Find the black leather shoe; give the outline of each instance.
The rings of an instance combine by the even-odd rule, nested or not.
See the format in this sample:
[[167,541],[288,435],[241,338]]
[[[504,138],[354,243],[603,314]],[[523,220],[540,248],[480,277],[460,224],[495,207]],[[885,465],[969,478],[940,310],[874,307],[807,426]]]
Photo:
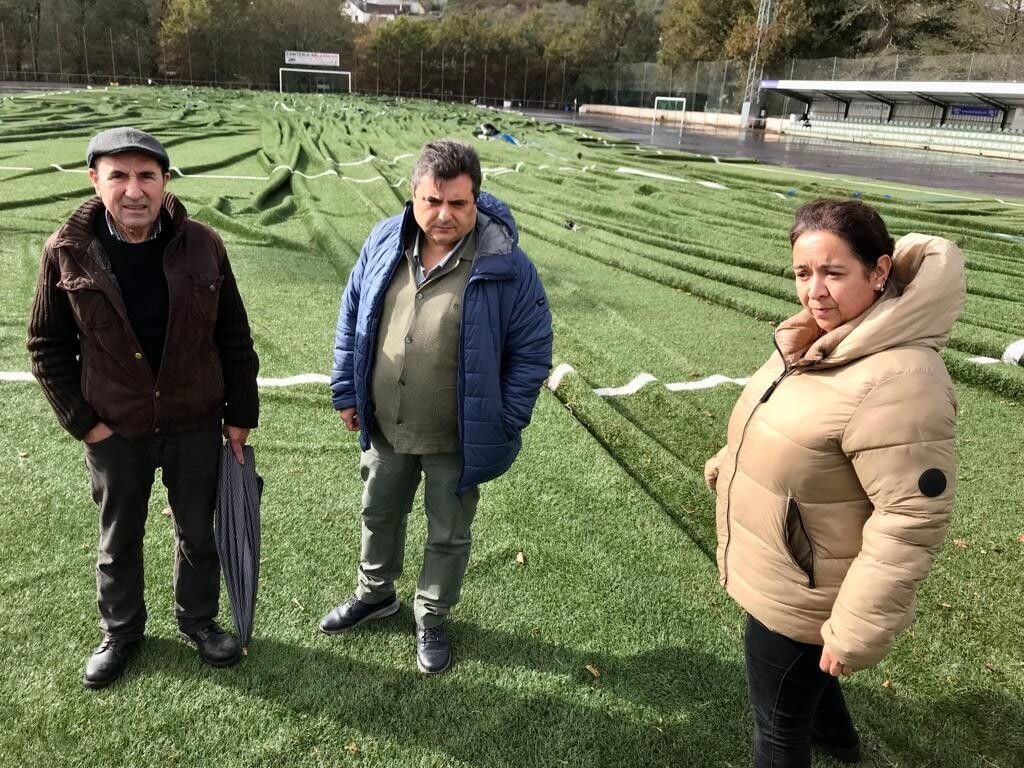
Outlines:
[[205,627],[190,633],[181,632],[181,638],[195,645],[202,660],[215,667],[226,667],[235,664],[241,657],[241,650],[237,639],[223,630],[215,621]]
[[452,658],[449,638],[444,624],[429,628],[417,625],[416,631],[417,637],[417,667],[423,674],[437,674],[443,672],[450,666]]
[[859,736],[852,726],[848,729],[843,729],[839,731],[834,731],[812,728],[812,744],[822,751],[839,761],[848,764],[858,763],[861,758],[861,748]]
[[122,640],[106,637],[94,651],[86,663],[83,679],[84,687],[91,689],[98,689],[108,686],[121,676],[131,655],[140,643],[140,639]]
[[326,634],[337,634],[358,626],[366,622],[390,616],[398,611],[400,603],[396,595],[392,594],[391,597],[381,602],[372,604],[366,603],[353,596],[337,606],[324,616],[319,625],[320,630]]

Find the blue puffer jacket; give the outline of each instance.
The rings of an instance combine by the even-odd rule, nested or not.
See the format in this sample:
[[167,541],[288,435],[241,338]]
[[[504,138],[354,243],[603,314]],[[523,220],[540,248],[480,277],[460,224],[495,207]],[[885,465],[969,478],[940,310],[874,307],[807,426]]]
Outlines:
[[[551,366],[553,337],[550,310],[536,269],[518,245],[518,230],[506,204],[483,192],[478,199],[477,251],[463,300],[458,379],[459,429],[464,463],[458,493],[501,475],[510,467],[521,447],[521,431],[528,425],[538,394]],[[371,379],[383,298],[395,270],[404,258],[405,246],[417,232],[410,204],[404,213],[380,222],[372,231],[351,274],[341,301],[335,341],[331,384],[333,407],[338,410],[356,406],[361,431],[360,443],[363,450],[369,449],[369,436],[375,425],[371,393]]]

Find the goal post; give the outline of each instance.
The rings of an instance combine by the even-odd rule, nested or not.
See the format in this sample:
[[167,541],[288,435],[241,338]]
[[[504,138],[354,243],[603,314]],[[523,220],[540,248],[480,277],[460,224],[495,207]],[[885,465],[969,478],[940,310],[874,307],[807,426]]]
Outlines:
[[[280,67],[279,72],[279,92],[285,93],[285,73],[297,73],[302,87],[296,90],[315,93],[331,92],[335,90],[341,90],[348,93],[352,92],[350,71],[319,69]],[[341,82],[341,87],[335,89],[330,87],[330,81],[336,79]]]
[[658,118],[659,105],[663,103],[670,103],[679,104],[681,108],[670,110],[680,113],[679,122],[679,136],[681,141],[684,118],[687,101],[685,97],[677,97],[655,96],[651,128],[651,136],[653,138]]

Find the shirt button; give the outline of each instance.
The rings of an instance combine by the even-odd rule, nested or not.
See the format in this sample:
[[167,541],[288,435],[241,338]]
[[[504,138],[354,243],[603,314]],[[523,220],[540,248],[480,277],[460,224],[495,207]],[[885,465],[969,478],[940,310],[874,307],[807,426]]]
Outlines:
[[422,293],[418,293],[416,297],[417,299],[421,299],[423,298],[423,294]]
[[161,394],[159,390],[157,390],[156,392],[155,390],[154,396],[157,398],[159,398]]
[[159,434],[160,432],[160,428],[158,427],[154,429],[154,434]]
[[411,336],[407,336],[405,339],[405,343],[407,344],[411,344],[413,340]]
[[402,419],[398,419],[395,424],[400,426],[403,424],[403,420]]
[[398,382],[400,386],[405,386],[406,382],[403,380],[399,380]]
[[216,285],[214,284],[210,284],[209,289],[212,292],[216,291]]
[[141,352],[137,352],[135,354],[134,352],[134,357],[136,360],[140,360],[144,357],[143,356]]

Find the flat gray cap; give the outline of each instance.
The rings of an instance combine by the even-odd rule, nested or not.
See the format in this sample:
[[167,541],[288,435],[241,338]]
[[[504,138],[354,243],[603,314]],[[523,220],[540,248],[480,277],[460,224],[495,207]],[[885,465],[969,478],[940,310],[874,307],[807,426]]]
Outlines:
[[153,157],[161,166],[165,173],[169,168],[169,157],[163,145],[151,135],[140,130],[130,127],[118,127],[105,130],[95,135],[88,144],[86,156],[87,164],[91,169],[101,156],[131,152],[139,152]]

